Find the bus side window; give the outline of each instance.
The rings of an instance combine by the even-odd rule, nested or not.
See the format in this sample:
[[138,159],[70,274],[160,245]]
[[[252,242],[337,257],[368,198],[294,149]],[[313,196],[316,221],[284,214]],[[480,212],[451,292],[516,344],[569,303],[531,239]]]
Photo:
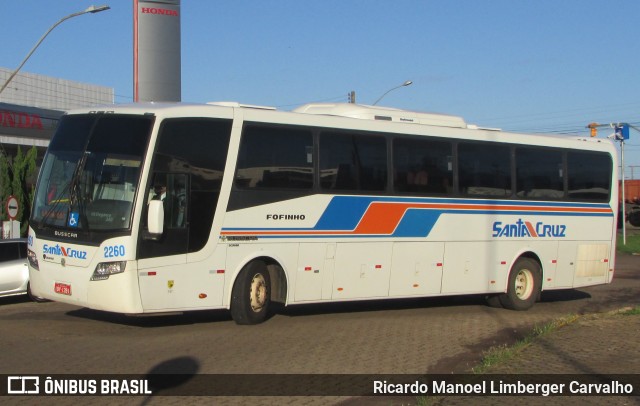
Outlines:
[[430,138],[426,139],[411,137],[397,137],[393,140],[394,178],[394,190],[398,192],[418,194],[429,194],[434,195],[451,193],[453,170],[451,162],[452,150],[452,145],[450,141]]

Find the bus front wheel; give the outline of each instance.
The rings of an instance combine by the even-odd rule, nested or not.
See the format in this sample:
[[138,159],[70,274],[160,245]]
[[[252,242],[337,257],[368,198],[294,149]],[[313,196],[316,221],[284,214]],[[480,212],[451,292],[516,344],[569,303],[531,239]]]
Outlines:
[[539,296],[541,289],[541,269],[539,263],[532,259],[523,257],[517,260],[510,271],[507,289],[507,292],[499,296],[499,300],[503,307],[513,310],[526,310],[532,307]]
[[239,274],[233,286],[230,310],[233,320],[238,324],[244,325],[260,323],[266,319],[269,310],[271,291],[271,285],[269,273],[264,262],[260,261],[253,261],[245,266]]

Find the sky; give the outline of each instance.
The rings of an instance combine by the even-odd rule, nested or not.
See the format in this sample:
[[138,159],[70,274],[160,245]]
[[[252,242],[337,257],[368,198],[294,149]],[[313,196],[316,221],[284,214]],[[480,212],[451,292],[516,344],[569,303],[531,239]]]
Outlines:
[[[461,116],[469,123],[517,132],[566,133],[588,135],[587,123],[627,122],[640,127],[640,1],[634,0],[335,0],[181,0],[182,81],[182,102],[230,101],[271,106],[285,111],[310,102],[347,102],[348,93],[355,90],[357,103],[371,104],[388,90],[410,79],[414,84],[390,91],[378,105],[417,111],[436,112]],[[2,48],[0,66],[15,69],[44,32],[60,18],[90,6],[108,4],[111,10],[69,19],[53,30],[21,70],[27,72],[111,87],[115,89],[116,103],[133,102],[133,0],[0,0]],[[633,176],[640,179],[640,132],[632,130],[630,139],[625,145],[625,164],[636,165]],[[613,130],[600,129],[598,137],[607,137]]]

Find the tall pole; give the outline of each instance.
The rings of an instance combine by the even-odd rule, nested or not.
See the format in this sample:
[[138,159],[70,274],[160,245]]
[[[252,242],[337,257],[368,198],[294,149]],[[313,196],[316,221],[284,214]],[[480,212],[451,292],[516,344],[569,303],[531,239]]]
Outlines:
[[0,95],[16,75],[35,51],[38,47],[53,29],[54,29],[63,22],[71,18],[85,14],[90,13],[95,13],[103,11],[110,9],[109,6],[104,5],[102,6],[91,6],[86,9],[82,11],[71,14],[64,17],[51,26],[42,36],[23,60],[20,65],[16,68],[5,82],[0,90]]
[[180,0],[134,0],[133,43],[133,102],[181,102],[181,13]]
[[621,168],[622,166],[621,174],[622,186],[621,190],[622,196],[622,211],[623,245],[626,245],[626,207],[625,184],[625,177],[624,154],[624,139],[620,139],[621,149]]
[[614,133],[608,137],[620,141],[620,176],[621,181],[620,192],[621,214],[622,218],[621,221],[622,225],[623,245],[626,245],[626,206],[625,183],[624,147],[624,142],[625,138],[629,138],[629,128],[632,128],[640,132],[640,129],[627,123],[620,123],[600,124],[593,122],[588,124],[586,128],[589,128],[591,137],[597,137],[597,128],[608,126],[614,129]]

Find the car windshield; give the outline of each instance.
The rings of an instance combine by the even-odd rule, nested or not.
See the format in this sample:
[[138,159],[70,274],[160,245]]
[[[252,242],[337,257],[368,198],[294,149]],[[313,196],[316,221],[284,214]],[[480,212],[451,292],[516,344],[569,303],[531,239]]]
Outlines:
[[121,230],[130,228],[133,201],[140,177],[141,168],[153,121],[153,116],[114,115],[100,115],[93,114],[64,116],[50,144],[42,166],[32,213],[32,222],[40,227],[52,226],[59,228],[90,230]]

